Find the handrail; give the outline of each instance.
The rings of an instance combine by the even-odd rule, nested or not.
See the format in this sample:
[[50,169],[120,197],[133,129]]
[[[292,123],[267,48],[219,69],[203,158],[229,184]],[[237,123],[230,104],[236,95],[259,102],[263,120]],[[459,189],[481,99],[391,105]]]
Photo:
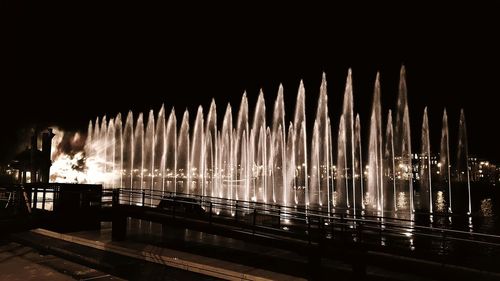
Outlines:
[[[164,192],[156,190],[147,190],[151,194],[158,194],[158,196],[170,196],[190,198],[198,198],[209,199],[210,201],[217,200],[232,201],[236,201],[242,203],[264,206],[266,206],[266,210],[279,209],[283,211],[283,209],[290,209],[293,213],[297,214],[301,214],[306,216],[310,216],[313,214],[322,215],[329,218],[332,214],[330,214],[326,211],[311,208],[311,210],[303,206],[289,206],[267,203],[263,202],[247,201],[238,199],[231,199],[216,197],[205,195],[201,195],[181,193],[177,192],[166,191]],[[360,216],[367,218],[382,219],[394,221],[409,222],[416,222],[410,219],[398,218],[386,216],[378,216],[367,214],[362,214],[358,215],[354,214],[344,213],[346,217],[353,216],[353,217]],[[437,217],[457,217],[457,214],[449,214],[433,213],[432,216]],[[131,194],[136,193],[142,194],[142,190],[118,188],[118,189],[123,190]],[[336,210],[344,211],[348,211],[350,209],[340,208],[336,208]],[[415,215],[423,216],[423,213],[415,213]],[[112,189],[104,189],[107,190],[114,190]]]
[[[150,203],[156,200],[163,200],[186,204],[199,205],[206,208],[208,207],[207,202],[213,209],[228,210],[232,212],[236,211],[249,214],[253,212],[260,214],[266,214],[273,217],[280,217],[284,216],[289,220],[303,221],[306,223],[312,219],[322,221],[326,223],[340,224],[356,226],[363,225],[368,228],[379,229],[386,232],[395,231],[409,233],[413,236],[423,235],[427,233],[441,233],[441,236],[446,235],[450,239],[459,239],[470,242],[486,242],[481,240],[473,240],[481,238],[486,239],[500,239],[500,235],[465,231],[439,227],[432,227],[417,225],[415,221],[405,219],[385,217],[379,217],[371,215],[355,216],[351,214],[339,213],[335,213],[329,214],[320,210],[312,210],[298,211],[305,208],[298,208],[273,204],[207,196],[186,194],[151,190],[142,190],[118,189],[123,196],[128,198],[120,198],[124,202],[128,201],[129,204],[134,204],[134,196],[144,196]],[[467,239],[457,237],[461,235],[468,237]],[[500,245],[500,243],[490,243],[493,245]],[[103,195],[107,190],[103,190]]]

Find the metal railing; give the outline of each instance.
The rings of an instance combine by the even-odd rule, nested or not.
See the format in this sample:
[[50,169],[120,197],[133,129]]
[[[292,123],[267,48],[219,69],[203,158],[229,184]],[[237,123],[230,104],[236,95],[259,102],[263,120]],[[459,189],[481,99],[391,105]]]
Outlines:
[[116,204],[143,207],[167,214],[174,218],[197,219],[210,224],[214,223],[235,226],[249,231],[302,239],[310,243],[318,243],[324,240],[346,239],[353,242],[380,247],[397,246],[413,250],[416,244],[434,243],[438,240],[439,248],[444,252],[448,243],[461,244],[466,244],[471,247],[477,246],[500,249],[500,236],[496,235],[438,227],[417,225],[414,220],[368,215],[355,215],[342,212],[336,213],[329,213],[324,211],[265,203],[205,196],[146,190],[139,191],[135,190],[116,189],[112,190],[105,190],[104,195],[114,193]]
[[0,186],[0,210],[10,210],[14,212],[26,211],[30,213],[34,211],[53,211],[59,208],[66,209],[69,207],[81,207],[85,208],[92,207],[101,207],[101,203],[103,199],[102,188],[98,185],[83,185],[71,184],[49,183],[29,183],[27,184],[12,184],[4,186]]
[[31,212],[31,201],[29,197],[29,191],[25,189],[22,185],[16,184],[11,184],[7,185],[0,186],[0,216],[7,217],[19,214],[24,212],[29,213]]

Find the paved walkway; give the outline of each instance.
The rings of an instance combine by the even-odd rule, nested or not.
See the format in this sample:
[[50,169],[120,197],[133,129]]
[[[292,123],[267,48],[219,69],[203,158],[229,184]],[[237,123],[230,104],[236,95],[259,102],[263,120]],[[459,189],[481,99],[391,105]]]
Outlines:
[[58,281],[75,280],[94,280],[98,281],[111,280],[123,280],[121,279],[91,268],[51,255],[46,255],[42,254],[30,247],[25,246],[12,242],[0,242],[0,281],[9,281],[44,280]]
[[[306,280],[302,277],[308,276],[307,257],[287,250],[279,249],[220,236],[184,229],[173,227],[162,229],[161,225],[133,220],[129,220],[126,240],[118,242],[111,241],[111,232],[110,223],[103,223],[100,231],[85,231],[63,234],[41,229],[32,230],[30,234],[94,249],[119,256],[124,256],[178,269],[189,272],[202,274],[205,278],[233,280]],[[339,280],[356,280],[352,273],[351,265],[341,261],[326,259],[322,261],[322,270],[320,279],[328,280],[333,276]],[[389,271],[370,265],[367,269],[368,276],[365,280],[425,280],[425,278],[399,272]]]
[[[111,223],[102,223],[101,230],[76,232],[63,234],[41,229],[15,234],[19,241],[30,241],[31,245],[39,245],[52,249],[55,254],[70,255],[77,256],[84,264],[127,279],[142,280],[217,280],[221,279],[232,280],[301,280],[308,275],[308,257],[295,253],[291,250],[280,249],[221,236],[175,227],[167,227],[152,223],[129,219],[126,241],[111,241]],[[479,277],[484,280],[499,280],[495,274],[463,268],[447,266],[442,264],[423,260],[395,256],[388,254],[367,252],[370,262],[367,268],[366,280],[439,280],[451,271],[456,271],[457,275],[473,281]],[[352,265],[344,261],[333,259],[322,259],[320,269],[319,279],[329,280],[333,277],[338,280],[357,280],[352,271]]]
[[240,264],[212,258],[160,247],[127,241],[115,242],[111,241],[109,235],[105,235],[101,232],[87,232],[68,234],[62,234],[43,229],[31,230],[34,233],[61,240],[117,254],[148,261],[184,270],[218,278],[230,280],[284,280],[297,281],[305,279]]

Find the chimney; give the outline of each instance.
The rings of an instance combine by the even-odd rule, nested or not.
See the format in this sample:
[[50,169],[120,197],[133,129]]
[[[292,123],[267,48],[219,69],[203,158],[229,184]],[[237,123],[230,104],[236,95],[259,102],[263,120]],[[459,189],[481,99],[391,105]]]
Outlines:
[[51,128],[48,128],[47,132],[43,133],[42,138],[42,153],[43,157],[42,162],[40,167],[41,181],[42,182],[47,183],[49,182],[51,161],[51,151],[52,139],[55,135],[53,133]]

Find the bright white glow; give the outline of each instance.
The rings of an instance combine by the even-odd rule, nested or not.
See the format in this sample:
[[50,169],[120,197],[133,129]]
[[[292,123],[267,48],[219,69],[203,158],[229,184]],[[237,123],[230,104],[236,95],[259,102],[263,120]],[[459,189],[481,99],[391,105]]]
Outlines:
[[[107,187],[122,187],[133,190],[148,190],[205,195],[236,200],[271,203],[283,206],[304,206],[331,211],[333,207],[340,209],[351,209],[355,215],[366,208],[372,211],[392,211],[396,209],[414,210],[412,180],[422,180],[420,173],[413,176],[422,166],[427,167],[429,162],[413,165],[412,159],[428,159],[428,154],[419,157],[411,148],[406,91],[401,90],[396,123],[389,117],[387,126],[382,125],[381,104],[374,102],[371,126],[362,126],[370,129],[370,142],[373,146],[363,147],[366,142],[361,135],[361,121],[354,115],[351,76],[349,72],[345,90],[342,117],[332,115],[328,107],[326,77],[323,78],[313,127],[306,128],[305,115],[305,91],[301,85],[295,104],[295,117],[285,119],[283,88],[279,88],[274,108],[266,110],[266,103],[262,93],[254,109],[249,109],[247,98],[243,96],[237,113],[228,103],[225,115],[217,111],[215,101],[211,104],[208,114],[200,106],[195,118],[186,111],[180,123],[173,108],[168,118],[163,106],[159,112],[150,111],[147,117],[142,113],[135,115],[132,111],[122,120],[120,114],[113,118],[100,117],[94,122],[90,122],[85,147],[67,153],[59,146],[63,143],[64,131],[56,131],[53,148],[56,153],[51,171],[51,181],[86,183],[100,183]],[[75,143],[81,138],[78,134],[70,136]],[[368,161],[363,161],[363,151],[368,151]],[[405,79],[402,68],[401,83]],[[436,165],[450,165],[447,161]],[[216,122],[223,116],[221,125]],[[271,120],[265,117],[273,114]],[[289,120],[291,126],[284,126]],[[435,164],[437,157],[432,156]]]
[[69,144],[81,142],[81,135],[77,133],[75,134],[65,132],[57,128],[52,128],[55,135],[52,141],[52,165],[50,169],[50,182],[69,183],[103,183],[110,180],[114,176],[112,172],[104,173],[102,167],[106,164],[104,160],[98,157],[93,157],[87,158],[84,151],[80,151],[73,154],[68,154],[62,150],[63,141],[69,139]]

